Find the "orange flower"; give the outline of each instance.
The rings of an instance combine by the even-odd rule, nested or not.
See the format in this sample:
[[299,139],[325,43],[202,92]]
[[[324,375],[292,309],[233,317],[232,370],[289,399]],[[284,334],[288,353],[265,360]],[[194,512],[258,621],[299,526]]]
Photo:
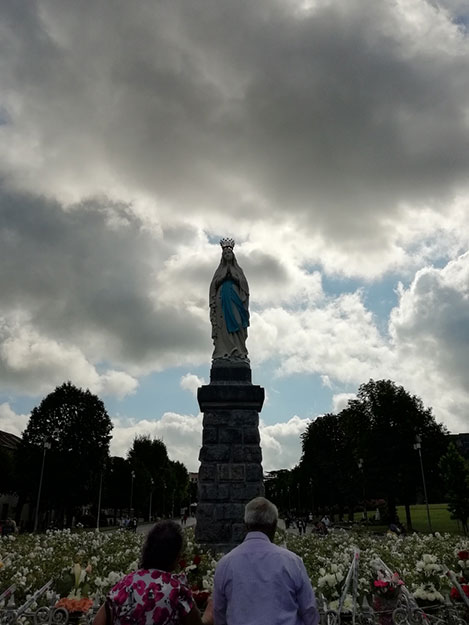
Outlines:
[[69,613],[76,612],[81,612],[85,613],[89,611],[93,604],[93,600],[88,598],[75,599],[69,598],[62,598],[56,603],[55,607],[62,607],[66,609]]

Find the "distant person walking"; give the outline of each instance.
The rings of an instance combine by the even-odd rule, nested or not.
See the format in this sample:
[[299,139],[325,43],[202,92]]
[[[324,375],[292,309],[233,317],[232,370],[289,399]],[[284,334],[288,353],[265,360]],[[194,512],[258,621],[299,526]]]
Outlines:
[[248,532],[243,542],[222,558],[216,566],[213,592],[215,625],[318,625],[319,617],[315,596],[306,570],[300,557],[286,549],[272,543],[278,522],[278,512],[275,505],[263,497],[257,497],[246,505],[244,519]]

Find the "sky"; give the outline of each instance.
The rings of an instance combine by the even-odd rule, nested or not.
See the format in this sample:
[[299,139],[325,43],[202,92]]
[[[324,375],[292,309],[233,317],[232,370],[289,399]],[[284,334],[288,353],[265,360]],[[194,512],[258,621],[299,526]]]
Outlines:
[[0,429],[21,435],[32,408],[65,380],[100,396],[114,424],[111,454],[125,456],[136,434],[162,438],[171,457],[196,472],[203,423],[195,395],[199,386],[208,382],[212,347],[207,288],[222,255],[218,240],[228,235],[236,240],[235,254],[249,282],[251,321],[247,343],[254,381],[267,391],[260,426],[265,471],[291,467],[300,460],[302,431],[321,414],[340,411],[368,379],[391,379],[420,398],[453,433],[469,430],[469,8],[463,0],[138,0],[87,0],[3,0],[0,25]]

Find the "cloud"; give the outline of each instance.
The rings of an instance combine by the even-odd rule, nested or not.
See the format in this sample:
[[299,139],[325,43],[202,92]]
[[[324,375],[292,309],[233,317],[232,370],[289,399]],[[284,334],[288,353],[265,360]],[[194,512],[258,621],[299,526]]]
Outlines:
[[[177,414],[168,412],[163,414],[161,418],[156,420],[131,420],[121,417],[116,417],[112,419],[114,426],[111,444],[111,454],[125,457],[135,437],[141,435],[146,435],[161,439],[165,443],[170,459],[182,461],[190,471],[198,471],[199,465],[198,457],[202,442],[202,413],[195,416]],[[280,468],[290,468],[298,463],[301,452],[301,446],[300,435],[305,429],[310,420],[294,416],[286,423],[279,423],[272,425],[266,425],[261,422],[260,430],[264,472]]]
[[197,397],[197,391],[199,387],[206,384],[205,380],[193,374],[188,373],[181,377],[180,386],[185,390],[187,390],[192,393],[194,397]]
[[112,418],[114,427],[110,454],[125,457],[132,444],[135,437],[145,435],[162,440],[165,443],[170,460],[178,460],[184,463],[189,471],[198,471],[198,455],[201,444],[202,434],[202,415],[183,415],[166,412],[158,420],[136,420],[120,417]]
[[364,305],[361,291],[326,299],[316,306],[306,306],[290,310],[279,308],[265,310],[258,316],[253,317],[250,344],[253,353],[264,358],[277,357],[280,363],[277,373],[283,376],[298,373],[316,373],[350,383],[358,382],[369,377],[371,372],[385,371],[392,359],[392,354],[386,341],[377,328],[372,314]]
[[286,423],[278,423],[271,425],[267,425],[261,422],[260,429],[262,453],[263,453],[263,467],[265,472],[282,468],[291,468],[297,464],[301,456],[301,435],[305,430],[310,421],[309,419],[302,419],[297,416],[293,416]]
[[467,191],[468,133],[465,105],[468,92],[468,41],[453,15],[423,0],[389,2],[329,0],[302,9],[303,2],[266,1],[221,7],[215,0],[203,0],[196,10],[183,0],[161,6],[145,0],[136,8],[121,0],[110,6],[101,3],[83,14],[75,4],[44,0],[33,5],[8,2],[3,13],[2,83],[7,121],[1,128],[4,150],[0,165],[8,188],[34,191],[68,204],[101,194],[134,206],[134,200],[149,204],[154,219],[163,227],[184,213],[184,220],[215,234],[228,227],[243,234],[263,225],[290,227],[310,242],[309,256],[318,260],[327,249],[326,260],[351,258],[348,265],[365,272],[377,262],[382,271],[403,261],[397,230],[402,221],[410,221],[408,205],[446,215],[458,193]]
[[[188,2],[90,3],[85,13],[77,3],[52,0],[24,3],[6,0],[0,18],[1,151],[0,156],[0,392],[40,395],[66,380],[118,398],[137,392],[140,376],[177,366],[187,370],[210,361],[211,345],[207,306],[208,286],[220,258],[219,236],[236,236],[236,255],[248,278],[251,292],[251,324],[248,344],[253,366],[273,365],[278,376],[317,374],[334,394],[334,407],[354,387],[370,378],[392,377],[434,406],[436,415],[454,428],[464,428],[469,399],[465,373],[467,361],[466,269],[469,243],[468,169],[469,163],[467,10],[461,0],[388,0],[260,1],[250,3]],[[366,299],[366,288],[383,280],[403,284],[391,319],[377,318]],[[119,430],[116,448],[124,448],[134,429],[147,426],[139,421]],[[194,434],[197,417],[175,418],[168,432],[187,427]],[[180,384],[192,393],[199,381],[187,374]],[[329,278],[345,281],[340,293],[327,288]],[[266,457],[280,442],[266,436]]]
[[[355,394],[351,389],[371,379],[391,379],[422,399],[427,407],[432,407],[437,420],[444,423],[453,431],[464,431],[467,427],[467,411],[469,407],[469,386],[466,374],[469,350],[469,251],[440,268],[429,266],[418,270],[407,288],[402,285],[398,287],[399,301],[390,314],[388,328],[380,329],[377,318],[366,308],[362,289],[348,294],[325,298],[314,305],[288,310],[279,308],[267,309],[252,318],[251,348],[261,362],[265,359],[278,363],[277,375],[283,377],[298,374],[318,374],[334,392],[332,399],[332,412],[340,411]],[[339,392],[345,385],[350,390]]]
[[10,407],[9,403],[5,402],[0,405],[0,430],[13,434],[21,437],[29,419],[29,415],[18,414]]
[[100,376],[100,390],[96,389],[96,392],[114,396],[120,399],[130,394],[134,394],[136,391],[138,386],[138,382],[136,379],[122,371],[108,371]]
[[356,394],[352,393],[339,393],[334,395],[333,394],[332,403],[332,413],[336,414],[340,412],[347,407],[349,401],[356,398]]
[[455,431],[467,430],[467,411],[469,407],[469,383],[465,374],[468,365],[469,341],[469,253],[465,253],[441,268],[427,267],[417,272],[413,281],[407,289],[401,286],[399,305],[391,312],[390,331],[403,372],[410,388],[425,397],[426,402],[433,407],[436,417]]
[[73,379],[75,384],[88,388],[93,392],[100,392],[122,397],[135,391],[138,384],[136,379],[124,372],[107,369],[102,375],[97,370],[77,347],[40,334],[26,321],[14,316],[0,318],[0,368],[3,390],[11,389],[33,395],[50,392],[55,386],[59,385],[66,379]]
[[[3,390],[25,388],[35,394],[65,378],[94,389],[121,395],[136,390],[136,375],[188,360],[202,360],[202,353],[209,353],[209,329],[205,342],[201,316],[174,304],[166,304],[158,299],[156,272],[169,252],[169,243],[162,240],[124,206],[95,201],[65,213],[56,203],[29,196],[0,196],[0,285],[3,295],[0,307],[0,363]],[[115,365],[101,376],[97,373],[97,364],[101,369],[111,362]]]

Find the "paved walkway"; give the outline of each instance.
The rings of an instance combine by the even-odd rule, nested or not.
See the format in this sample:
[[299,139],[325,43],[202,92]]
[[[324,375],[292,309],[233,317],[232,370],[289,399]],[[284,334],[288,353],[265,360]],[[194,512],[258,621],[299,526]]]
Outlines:
[[[137,530],[138,533],[147,533],[154,523],[142,523],[138,525]],[[188,517],[185,527],[194,527],[196,524],[196,517]],[[279,529],[285,529],[285,524],[283,519],[279,519],[278,524]],[[289,532],[298,533],[297,527],[290,527]],[[181,518],[172,519],[180,524]]]

